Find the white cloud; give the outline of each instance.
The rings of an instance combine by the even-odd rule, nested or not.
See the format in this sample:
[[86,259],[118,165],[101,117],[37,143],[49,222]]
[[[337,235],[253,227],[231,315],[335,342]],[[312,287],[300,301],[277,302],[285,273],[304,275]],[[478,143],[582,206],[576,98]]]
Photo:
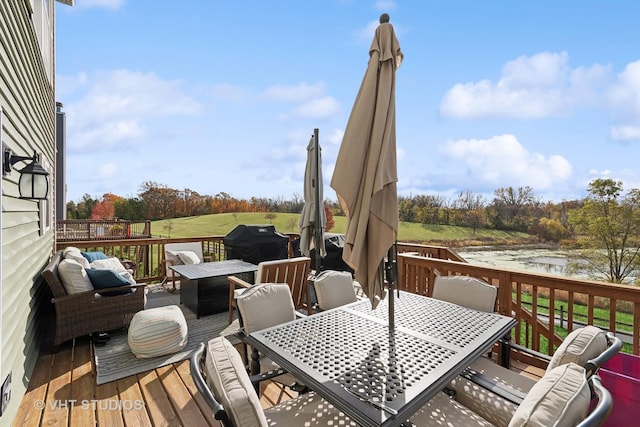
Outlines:
[[142,139],[146,134],[146,129],[153,127],[150,123],[160,118],[175,116],[196,115],[200,113],[200,104],[182,91],[180,82],[163,80],[153,73],[142,73],[125,70],[117,70],[93,75],[80,74],[76,79],[66,78],[68,88],[84,90],[79,99],[65,104],[64,109],[67,114],[67,140],[69,150],[80,150],[88,148],[95,150],[112,148],[119,145],[128,146]]
[[338,102],[334,97],[327,96],[322,98],[313,100],[296,108],[292,115],[298,118],[305,118],[318,119],[327,118],[336,115],[340,110],[340,106]]
[[107,163],[100,166],[98,171],[98,175],[102,178],[110,178],[116,176],[118,169],[117,164],[113,163]]
[[640,61],[636,61],[627,65],[624,71],[618,75],[616,84],[612,86],[609,92],[609,96],[612,103],[616,106],[630,110],[633,115],[640,116]]
[[275,85],[268,88],[264,91],[264,97],[269,100],[275,101],[296,102],[300,102],[323,96],[326,92],[326,85],[322,82],[318,82],[314,84],[310,84],[302,82],[296,85]]
[[462,187],[477,183],[496,187],[503,186],[507,183],[514,186],[528,185],[535,189],[547,189],[559,182],[566,180],[572,174],[572,168],[570,164],[564,157],[557,155],[544,156],[538,153],[531,153],[512,135],[505,134],[483,140],[479,139],[464,139],[453,141],[442,147],[443,155],[454,161],[458,165],[451,168],[452,171],[465,171],[468,182],[460,183]]
[[499,80],[495,83],[486,79],[475,82],[457,84],[446,92],[441,102],[440,111],[445,116],[460,118],[506,117],[527,118],[540,118],[565,114],[577,104],[587,101],[592,102],[598,98],[597,89],[608,73],[608,68],[597,64],[589,68],[580,67],[573,70],[568,66],[568,53],[554,53],[544,52],[531,56],[522,56],[506,63]]
[[611,137],[613,140],[628,141],[640,141],[640,127],[636,126],[615,126],[611,128]]

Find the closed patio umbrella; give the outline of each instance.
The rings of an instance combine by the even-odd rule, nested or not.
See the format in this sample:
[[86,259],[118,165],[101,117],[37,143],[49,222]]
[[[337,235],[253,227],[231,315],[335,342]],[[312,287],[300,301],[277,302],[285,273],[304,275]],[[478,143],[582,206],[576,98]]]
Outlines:
[[347,225],[343,258],[355,271],[356,278],[371,301],[373,309],[385,297],[384,282],[384,258],[397,239],[398,221],[395,110],[395,71],[404,57],[387,14],[382,14],[369,52],[370,60],[347,124],[330,185],[336,192],[347,219]]
[[320,150],[318,129],[315,129],[307,148],[307,161],[305,170],[304,185],[304,206],[299,220],[300,242],[300,250],[302,255],[309,256],[311,249],[315,249],[315,267],[316,271],[320,271],[321,258],[326,257],[326,252],[324,240],[324,231],[326,227],[326,217],[323,204],[322,171],[321,148]]

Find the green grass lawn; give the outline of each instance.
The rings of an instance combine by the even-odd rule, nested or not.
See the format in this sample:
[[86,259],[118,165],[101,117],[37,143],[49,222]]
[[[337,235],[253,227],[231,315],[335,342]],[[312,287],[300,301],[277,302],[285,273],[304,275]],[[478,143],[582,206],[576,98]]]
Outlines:
[[[274,218],[268,219],[265,213],[224,213],[156,221],[151,223],[152,236],[175,237],[190,237],[212,235],[226,235],[238,225],[243,224],[273,224],[277,230],[283,233],[297,233],[299,214],[276,213]],[[506,242],[519,243],[532,242],[532,236],[523,233],[481,229],[475,232],[470,228],[464,227],[400,222],[398,241],[406,242],[433,243],[451,245],[455,242],[463,241],[472,244],[476,242],[497,244]],[[334,216],[335,227],[328,232],[344,233],[346,228],[346,217]],[[171,231],[166,227],[171,224]]]

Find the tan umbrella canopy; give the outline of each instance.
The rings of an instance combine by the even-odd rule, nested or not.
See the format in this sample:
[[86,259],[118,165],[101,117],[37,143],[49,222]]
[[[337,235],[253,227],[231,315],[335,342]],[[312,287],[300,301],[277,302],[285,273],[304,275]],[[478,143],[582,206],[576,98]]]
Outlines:
[[384,282],[384,258],[396,240],[398,227],[397,178],[395,114],[395,72],[403,58],[401,50],[392,25],[388,23],[389,17],[383,13],[371,46],[368,66],[351,112],[337,159],[331,185],[337,194],[348,221],[342,258],[356,271],[355,275],[374,307],[385,297]]
[[326,252],[324,240],[324,231],[326,227],[326,216],[323,204],[322,166],[321,151],[318,139],[318,129],[315,129],[307,148],[307,161],[305,170],[304,185],[304,206],[299,220],[300,242],[300,250],[302,255],[309,256],[311,249],[320,248],[315,250],[315,267],[318,272],[320,270],[321,258],[326,257]]

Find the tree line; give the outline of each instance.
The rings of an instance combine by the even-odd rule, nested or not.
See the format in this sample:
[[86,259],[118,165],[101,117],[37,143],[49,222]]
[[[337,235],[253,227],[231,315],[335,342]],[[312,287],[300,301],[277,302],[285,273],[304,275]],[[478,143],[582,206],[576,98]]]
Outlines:
[[[542,242],[562,243],[581,249],[581,259],[576,264],[577,268],[605,278],[610,282],[620,283],[627,277],[640,269],[640,189],[623,190],[622,182],[610,179],[596,179],[590,183],[587,189],[588,194],[584,199],[558,202],[542,202],[531,187],[504,187],[494,190],[492,199],[488,200],[481,195],[468,190],[462,191],[452,199],[437,195],[400,196],[398,206],[400,220],[414,223],[465,226],[476,230],[481,228],[524,232],[536,236]],[[156,220],[208,214],[242,212],[300,213],[304,205],[304,199],[296,193],[290,201],[282,198],[262,198],[238,199],[223,191],[213,196],[199,194],[189,189],[179,190],[154,182],[144,182],[136,197],[126,198],[107,193],[97,200],[85,194],[79,202],[67,202],[67,219],[95,219]],[[328,218],[345,215],[337,201],[325,200],[325,208]]]

